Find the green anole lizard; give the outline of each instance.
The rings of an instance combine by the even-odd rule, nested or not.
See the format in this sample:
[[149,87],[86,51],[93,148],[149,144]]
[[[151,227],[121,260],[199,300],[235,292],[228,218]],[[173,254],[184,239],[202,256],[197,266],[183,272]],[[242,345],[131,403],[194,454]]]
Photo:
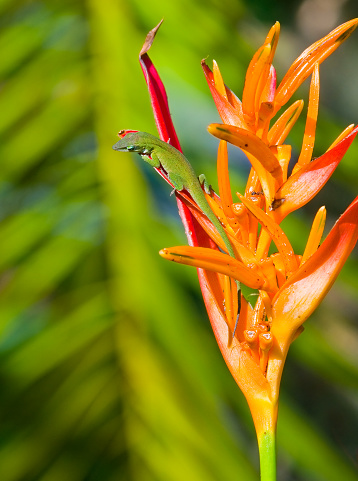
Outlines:
[[[148,133],[142,132],[133,132],[129,131],[113,146],[113,150],[122,151],[137,152],[143,159],[153,167],[157,168],[162,167],[166,173],[175,190],[179,191],[186,190],[198,206],[211,222],[220,234],[230,256],[235,258],[235,254],[233,248],[225,231],[219,220],[215,215],[206,199],[200,183],[191,165],[181,152],[169,144]],[[241,284],[237,279],[236,282],[240,295]],[[236,325],[232,336],[235,336]]]

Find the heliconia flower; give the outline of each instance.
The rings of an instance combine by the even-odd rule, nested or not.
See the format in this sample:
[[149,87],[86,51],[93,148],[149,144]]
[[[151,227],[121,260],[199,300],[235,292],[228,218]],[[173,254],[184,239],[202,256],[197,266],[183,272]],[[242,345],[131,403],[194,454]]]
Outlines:
[[[241,101],[224,83],[218,64],[214,61],[212,70],[202,61],[203,71],[223,124],[209,124],[208,131],[220,140],[217,161],[219,196],[212,191],[205,196],[212,210],[221,223],[232,245],[235,257],[229,256],[224,242],[219,233],[186,191],[176,192],[176,197],[189,245],[161,249],[160,255],[167,260],[197,267],[200,286],[216,340],[227,365],[249,404],[258,437],[262,466],[262,479],[274,479],[274,441],[280,380],[290,343],[302,332],[302,325],[320,303],[336,278],[357,241],[358,235],[358,197],[354,200],[322,242],[326,211],[323,206],[316,214],[304,253],[295,253],[280,224],[287,215],[303,206],[317,194],[331,176],[358,132],[358,127],[350,126],[335,140],[323,155],[312,160],[319,99],[319,66],[357,27],[358,19],[354,19],[340,26],[305,50],[293,63],[277,87],[276,72],[272,64],[279,37],[280,26],[278,22],[272,27],[263,44],[256,52],[248,67]],[[149,34],[139,56],[148,88],[158,131],[161,138],[181,151],[170,114],[165,88],[147,53],[160,24]],[[307,118],[301,152],[291,173],[287,170],[291,159],[291,146],[284,143],[302,110],[303,100],[294,101],[273,123],[273,118],[310,75],[311,79]],[[237,200],[233,201],[228,168],[227,142],[237,146],[247,155],[252,167],[244,194],[237,193]],[[270,255],[269,250],[272,241],[277,251]],[[238,294],[235,280],[241,283],[242,291]]]

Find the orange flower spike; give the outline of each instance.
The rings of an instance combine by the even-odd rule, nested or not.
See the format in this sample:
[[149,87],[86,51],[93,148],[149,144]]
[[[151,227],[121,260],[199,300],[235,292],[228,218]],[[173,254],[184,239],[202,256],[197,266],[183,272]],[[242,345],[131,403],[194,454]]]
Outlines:
[[303,108],[304,104],[303,100],[297,100],[283,113],[271,128],[268,133],[267,138],[269,146],[282,144],[285,140],[287,136],[296,122]]
[[[204,300],[218,345],[233,377],[246,397],[254,420],[259,446],[262,478],[266,481],[275,479],[274,433],[276,424],[279,386],[284,363],[290,344],[302,330],[302,324],[318,305],[334,281],[358,239],[358,197],[338,221],[320,247],[318,248],[324,227],[325,209],[321,208],[315,217],[303,257],[294,254],[293,250],[279,223],[286,215],[307,203],[325,184],[336,168],[358,131],[358,127],[349,126],[322,156],[310,162],[315,134],[319,89],[319,64],[337,48],[357,27],[358,18],[342,25],[304,51],[294,62],[276,90],[276,75],[272,63],[279,32],[279,24],[275,24],[250,63],[246,77],[242,103],[224,83],[217,62],[213,63],[213,72],[202,62],[206,79],[224,125],[212,124],[207,130],[221,140],[218,156],[219,197],[213,192],[206,197],[214,213],[222,223],[237,254],[236,259],[221,252],[219,248],[225,249],[218,233],[191,198],[183,192],[175,192],[190,247],[179,246],[161,250],[160,255],[169,260],[197,267],[200,284]],[[305,134],[297,170],[287,180],[287,168],[291,153],[290,146],[282,144],[302,109],[302,101],[294,103],[269,131],[270,120],[289,99],[305,79],[312,74]],[[252,166],[244,197],[239,194],[242,204],[233,204],[229,180],[227,152],[225,140],[245,151]],[[154,110],[161,138],[167,141],[167,124],[172,125],[164,87],[147,54],[147,47],[144,52],[144,68]],[[239,304],[234,279],[260,292],[253,309],[241,295],[241,307],[234,338],[232,333]],[[276,244],[279,253],[268,256],[271,240]],[[263,226],[257,242],[258,222]]]
[[241,201],[259,221],[264,229],[267,231],[281,254],[285,265],[286,273],[288,277],[298,268],[297,261],[291,245],[286,235],[279,226],[270,216],[260,209],[257,208],[251,201],[238,193],[237,194]]
[[307,117],[303,141],[301,152],[296,165],[294,167],[292,172],[293,174],[301,167],[307,164],[311,161],[315,138],[317,119],[318,115],[319,95],[319,89],[320,85],[319,76],[319,65],[317,62],[314,68],[310,87],[308,108]]
[[301,265],[312,255],[315,253],[319,246],[323,233],[325,225],[326,217],[326,210],[323,205],[318,211],[314,219],[312,226],[306,246],[301,261]]
[[265,68],[269,62],[271,51],[271,45],[269,44],[264,45],[260,47],[252,59],[250,63],[246,74],[242,98],[242,105],[245,122],[250,130],[254,131],[256,120],[256,114],[258,109],[256,92],[259,84],[259,82]]
[[358,24],[358,19],[356,18],[345,23],[335,29],[326,36],[313,44],[304,51],[293,63],[287,72],[277,89],[275,100],[275,112],[288,101],[296,90],[311,73],[316,62],[321,63],[339,47],[354,31]]
[[216,250],[202,247],[182,246],[176,246],[174,247],[162,249],[159,253],[163,258],[182,264],[196,267],[220,273],[238,280],[247,286],[253,289],[261,289],[265,284],[265,280],[256,265],[251,268],[247,267],[242,263],[228,255]]

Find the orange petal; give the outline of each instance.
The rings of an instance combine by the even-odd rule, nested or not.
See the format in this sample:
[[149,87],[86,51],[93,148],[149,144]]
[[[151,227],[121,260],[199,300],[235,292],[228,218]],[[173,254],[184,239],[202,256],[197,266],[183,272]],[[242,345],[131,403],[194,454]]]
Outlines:
[[338,46],[346,40],[355,29],[358,23],[358,19],[356,18],[341,25],[335,29],[326,36],[313,44],[302,53],[293,63],[287,72],[277,89],[275,100],[275,111],[285,104],[302,83],[311,73],[316,62],[320,63],[338,48]]
[[269,145],[273,145],[282,144],[297,120],[303,108],[304,103],[303,100],[297,100],[282,114],[269,131],[267,137]]
[[247,130],[233,126],[224,124],[210,124],[208,128],[209,133],[222,140],[225,140],[237,146],[247,153],[250,161],[255,163],[254,167],[259,177],[266,198],[272,197],[273,186],[276,181],[278,185],[282,184],[283,175],[281,167],[277,159],[266,144],[254,134]]
[[271,51],[271,44],[263,44],[258,50],[253,57],[247,70],[243,92],[242,101],[243,110],[246,122],[249,127],[253,127],[255,123],[255,115],[258,110],[258,103],[261,96],[263,85],[260,92],[257,96],[257,89],[262,76],[266,67],[270,65]]
[[292,150],[292,146],[287,144],[283,144],[271,148],[278,160],[281,166],[283,174],[283,181],[285,182],[287,179],[289,162],[290,162]]
[[272,62],[276,49],[279,37],[280,29],[280,25],[277,21],[270,30],[263,45],[270,45],[270,54],[264,67],[262,73],[255,95],[256,99],[256,105],[255,110],[258,111],[259,107],[262,102],[269,102],[273,101],[276,85],[276,75],[275,70],[272,66]]
[[276,193],[276,199],[271,208],[275,211],[275,218],[277,222],[281,221],[289,213],[301,207],[311,200],[321,189],[328,180],[343,157],[358,132],[358,127],[357,127],[333,148],[321,156],[300,169],[296,174],[290,176],[289,178]]
[[218,183],[219,193],[222,203],[222,207],[225,215],[229,218],[235,217],[232,208],[233,200],[232,198],[230,184],[228,166],[228,160],[227,145],[225,141],[220,141],[219,146],[217,160],[217,165]]
[[258,289],[263,287],[266,281],[255,265],[251,269],[232,257],[219,251],[212,249],[200,247],[182,246],[175,247],[167,248],[160,250],[160,255],[166,259],[183,264],[218,272],[238,280],[247,286],[253,289]]
[[313,71],[310,88],[308,109],[303,142],[300,155],[296,165],[293,170],[293,174],[299,168],[307,164],[311,161],[315,138],[317,119],[318,115],[319,93],[320,82],[319,79],[319,65],[317,62]]

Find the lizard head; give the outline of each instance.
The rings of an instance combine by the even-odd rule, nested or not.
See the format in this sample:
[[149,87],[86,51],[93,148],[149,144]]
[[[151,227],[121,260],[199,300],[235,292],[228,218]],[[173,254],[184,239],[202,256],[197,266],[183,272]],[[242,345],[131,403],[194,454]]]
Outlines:
[[121,138],[117,143],[113,145],[112,149],[119,151],[123,151],[136,152],[142,155],[150,155],[151,151],[152,150],[147,147],[143,133],[135,131],[123,130],[118,133]]

